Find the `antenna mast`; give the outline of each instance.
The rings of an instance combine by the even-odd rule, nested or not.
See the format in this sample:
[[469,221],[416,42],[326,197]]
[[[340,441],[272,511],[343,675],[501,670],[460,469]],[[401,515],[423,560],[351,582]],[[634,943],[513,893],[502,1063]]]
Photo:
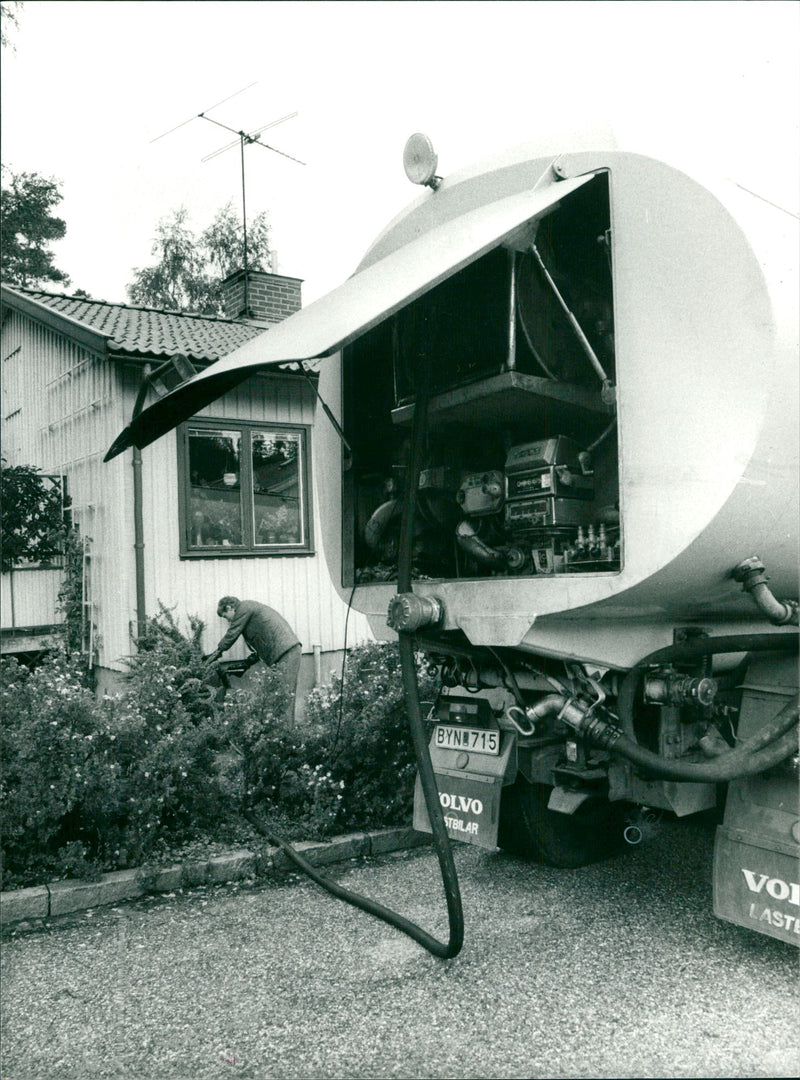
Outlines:
[[[306,164],[295,157],[266,144],[260,141],[260,135],[264,131],[296,116],[298,112],[294,112],[264,125],[249,134],[242,130],[237,131],[202,113],[198,114],[198,118],[204,119],[237,135],[240,147],[241,163],[243,228],[244,297],[245,312],[249,312],[249,288],[246,210],[246,194],[244,152],[245,145],[256,144],[290,159],[301,165]],[[204,163],[226,151],[236,144],[236,140],[201,158]]]
[[262,132],[297,116],[298,112],[293,112],[266,124],[250,133],[232,128],[207,115],[208,112],[255,85],[253,83],[204,111],[199,113],[152,140],[151,143],[177,130],[194,119],[201,118],[237,135],[237,139],[203,157],[201,161],[206,162],[228,150],[238,143],[240,147],[241,165],[244,276],[244,301],[245,311],[249,313],[248,249],[246,207],[246,193],[244,151],[245,145],[257,144],[301,165],[306,163],[286,153],[259,140]]

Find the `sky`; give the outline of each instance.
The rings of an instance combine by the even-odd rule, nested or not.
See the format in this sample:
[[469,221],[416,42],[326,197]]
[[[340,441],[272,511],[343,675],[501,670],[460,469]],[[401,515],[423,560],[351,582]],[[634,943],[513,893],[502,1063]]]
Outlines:
[[[267,211],[280,273],[302,278],[304,304],[331,290],[353,272],[370,242],[389,220],[419,194],[402,172],[402,150],[409,135],[420,130],[432,138],[442,176],[519,143],[555,141],[567,151],[580,141],[615,138],[619,146],[665,158],[690,172],[700,170],[728,177],[797,213],[800,133],[800,5],[794,0],[595,1],[503,0],[249,0],[245,2],[25,0],[2,58],[2,160],[10,168],[58,178],[64,198],[56,212],[67,222],[67,236],[53,246],[56,265],[95,298],[125,303],[134,268],[149,265],[156,223],[184,206],[195,229],[203,229],[228,200],[241,213],[241,160],[237,138],[198,114],[247,133],[293,112],[299,114],[264,133],[263,140],[306,163],[301,165],[257,145],[245,149],[247,216]],[[236,146],[205,163],[200,159],[236,139]]]

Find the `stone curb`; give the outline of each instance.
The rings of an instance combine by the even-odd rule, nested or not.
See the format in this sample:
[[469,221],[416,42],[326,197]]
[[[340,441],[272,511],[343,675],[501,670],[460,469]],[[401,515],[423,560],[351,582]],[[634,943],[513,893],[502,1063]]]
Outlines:
[[[148,893],[170,892],[181,888],[223,883],[248,878],[284,873],[294,866],[281,848],[268,846],[258,853],[243,848],[204,860],[190,860],[150,872],[134,869],[104,874],[99,881],[63,880],[45,885],[0,893],[0,923],[4,928],[20,921],[45,919],[137,898]],[[347,834],[325,842],[298,842],[291,845],[315,866],[329,865],[355,858],[390,853],[429,844],[432,837],[406,826],[372,832]]]

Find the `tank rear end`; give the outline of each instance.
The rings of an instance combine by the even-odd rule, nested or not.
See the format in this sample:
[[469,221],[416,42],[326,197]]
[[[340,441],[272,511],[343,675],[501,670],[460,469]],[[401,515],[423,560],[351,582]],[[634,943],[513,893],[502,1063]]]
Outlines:
[[[632,154],[605,153],[560,157],[556,170],[544,159],[499,169],[495,177],[501,198],[519,171],[553,192],[547,208],[346,349],[343,358],[344,426],[354,454],[345,475],[344,589],[357,582],[355,605],[373,616],[373,629],[381,634],[393,582],[399,527],[399,507],[420,369],[429,380],[427,455],[419,484],[415,549],[416,591],[442,599],[448,629],[459,630],[473,643],[540,648],[625,667],[651,645],[669,640],[675,622],[752,624],[753,608],[729,578],[733,567],[757,550],[778,592],[794,593],[798,558],[796,284],[791,272],[796,240],[789,217],[732,186],[718,194],[670,166]],[[447,182],[386,232],[365,264],[425,228],[457,228],[459,216],[491,203],[493,174]],[[581,182],[559,198],[559,184]]]

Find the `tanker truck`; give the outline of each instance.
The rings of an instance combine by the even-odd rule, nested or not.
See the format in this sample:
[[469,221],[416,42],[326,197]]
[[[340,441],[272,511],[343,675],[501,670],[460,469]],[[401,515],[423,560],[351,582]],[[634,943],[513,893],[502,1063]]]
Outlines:
[[[708,181],[668,162],[622,150],[515,150],[442,179],[430,140],[415,134],[405,147],[405,172],[424,190],[375,240],[345,284],[216,363],[138,415],[108,453],[144,446],[264,366],[292,361],[315,368],[339,475],[318,490],[326,556],[341,597],[367,616],[375,636],[399,639],[410,718],[420,765],[414,808],[414,827],[434,832],[449,898],[454,871],[442,851],[451,839],[568,867],[579,867],[639,838],[647,814],[718,811],[713,870],[714,912],[722,919],[794,944],[800,942],[798,775],[798,233],[796,216],[732,181]],[[416,696],[413,651],[421,649],[441,673],[441,693],[426,716]]]

